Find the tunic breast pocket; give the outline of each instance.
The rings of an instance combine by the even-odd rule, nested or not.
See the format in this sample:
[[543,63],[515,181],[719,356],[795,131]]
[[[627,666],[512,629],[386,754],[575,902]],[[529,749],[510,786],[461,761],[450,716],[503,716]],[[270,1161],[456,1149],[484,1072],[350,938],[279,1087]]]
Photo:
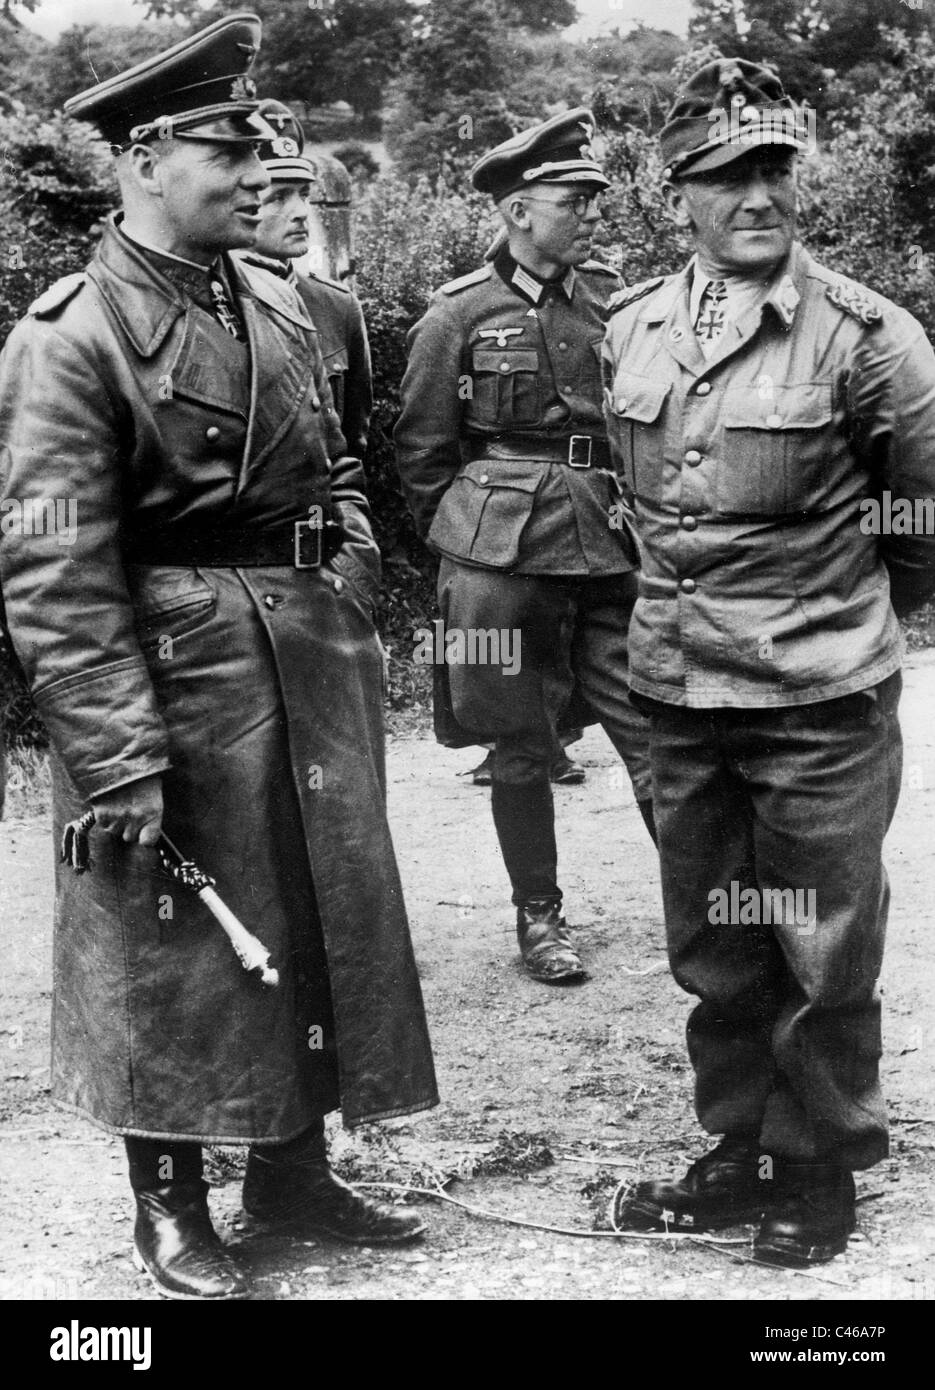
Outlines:
[[608,429],[612,442],[621,461],[626,482],[632,494],[650,500],[659,500],[662,495],[662,476],[665,459],[664,448],[665,429],[662,414],[665,401],[672,387],[670,382],[635,375],[625,371],[618,371],[610,388],[605,388],[604,396]]
[[504,427],[539,424],[543,410],[539,378],[539,352],[533,349],[474,349],[472,356],[473,380],[473,406],[470,414],[476,423]]
[[778,386],[770,384],[765,394],[755,387],[727,390],[725,397],[723,440],[717,470],[716,496],[718,513],[745,517],[804,514],[822,507],[827,491],[827,469],[833,449],[833,408],[830,382]]

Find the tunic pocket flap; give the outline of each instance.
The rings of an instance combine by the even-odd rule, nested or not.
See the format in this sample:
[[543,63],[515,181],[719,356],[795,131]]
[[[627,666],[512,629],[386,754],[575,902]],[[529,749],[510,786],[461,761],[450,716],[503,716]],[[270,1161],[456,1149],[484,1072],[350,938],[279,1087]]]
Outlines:
[[656,422],[672,383],[638,376],[623,371],[616,375],[608,400],[612,412],[619,417],[647,424]]
[[520,459],[483,458],[470,461],[463,468],[458,477],[484,489],[497,488],[508,488],[526,492],[535,492],[543,478],[543,466],[538,463]]
[[474,349],[472,357],[473,366],[476,371],[497,373],[505,376],[518,372],[537,372],[539,368],[539,354],[537,350],[530,349],[516,350],[504,350]]
[[776,386],[770,382],[763,385],[728,391],[725,398],[724,428],[768,430],[809,429],[827,426],[833,418],[831,387],[826,383],[801,384],[790,386]]

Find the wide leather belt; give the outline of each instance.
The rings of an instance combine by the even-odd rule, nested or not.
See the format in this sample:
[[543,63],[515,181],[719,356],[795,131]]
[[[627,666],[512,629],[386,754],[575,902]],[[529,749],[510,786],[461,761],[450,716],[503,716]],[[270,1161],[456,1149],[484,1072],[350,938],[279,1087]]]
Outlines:
[[344,538],[340,523],[331,519],[320,523],[305,519],[266,528],[209,530],[197,533],[159,532],[130,538],[124,545],[124,561],[129,564],[227,568],[281,566],[289,566],[299,569],[316,569],[336,554]]
[[470,445],[471,457],[475,459],[520,458],[532,461],[559,462],[576,469],[600,468],[607,469],[612,467],[609,445],[605,438],[581,434],[561,437],[507,436],[472,437]]

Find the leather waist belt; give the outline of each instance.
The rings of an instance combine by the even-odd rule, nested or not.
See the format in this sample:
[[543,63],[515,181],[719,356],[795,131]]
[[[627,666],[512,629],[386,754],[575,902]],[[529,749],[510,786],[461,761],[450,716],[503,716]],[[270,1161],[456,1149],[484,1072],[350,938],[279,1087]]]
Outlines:
[[600,468],[607,469],[612,467],[609,445],[605,438],[583,435],[573,435],[558,438],[514,436],[473,437],[470,444],[471,459],[521,458],[531,461],[559,462],[576,469]]
[[298,569],[316,569],[336,554],[344,538],[340,523],[329,519],[322,524],[304,519],[261,529],[207,530],[198,534],[161,532],[131,538],[124,546],[124,561],[130,564],[223,567],[291,566]]

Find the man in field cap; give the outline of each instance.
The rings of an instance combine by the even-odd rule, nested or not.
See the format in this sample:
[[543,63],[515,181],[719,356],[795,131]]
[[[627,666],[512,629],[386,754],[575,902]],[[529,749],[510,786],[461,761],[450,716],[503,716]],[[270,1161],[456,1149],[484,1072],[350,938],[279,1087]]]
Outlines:
[[[559,729],[600,721],[626,764],[640,812],[653,833],[645,721],[627,701],[627,626],[636,591],[637,551],[618,504],[601,410],[600,353],[606,303],[620,282],[614,270],[588,257],[607,182],[592,146],[593,116],[578,107],[510,138],[477,161],[471,182],[495,200],[506,232],[502,246],[478,269],[441,287],[412,331],[395,440],[400,476],[421,535],[441,558],[437,592],[448,638],[482,632],[498,640],[500,658],[436,666],[436,732],[451,747],[493,741],[492,815],[510,882],[522,963],[532,979],[553,985],[583,979],[585,972],[562,915],[550,770],[561,749]],[[503,660],[503,642],[520,657],[509,668]]]
[[271,182],[261,203],[261,220],[253,250],[244,254],[248,260],[281,276],[296,290],[316,328],[334,402],[348,449],[362,460],[366,450],[372,399],[372,375],[369,345],[361,304],[347,285],[309,269],[298,273],[293,263],[310,250],[310,200],[320,179],[316,163],[304,154],[304,133],[299,121],[286,104],[269,98],[260,103],[259,114],[277,133],[258,150]]
[[[384,803],[381,658],[372,615],[380,574],[359,461],[345,447],[315,332],[291,287],[227,253],[253,244],[269,179],[256,150],[278,132],[260,119],[248,72],[261,37],[258,18],[237,13],[68,102],[71,115],[94,123],[114,149],[122,203],[88,268],[47,290],[11,334],[0,360],[0,432],[4,495],[74,498],[77,536],[66,552],[52,537],[3,535],[0,566],[9,629],[52,740],[56,834],[90,803],[96,815],[88,874],[59,868],[56,905],[53,1085],[55,1100],[125,1138],[136,1201],[135,1258],[165,1296],[181,1299],[242,1298],[247,1280],[211,1226],[202,1171],[203,1142],[248,1146],[243,1202],[253,1226],[371,1245],[417,1238],[422,1220],[406,1209],[380,1205],[336,1180],[326,1162],[323,1115],[339,1106],[348,1125],[418,1110],[436,1103],[431,1054]],[[200,900],[160,872],[154,846],[161,830],[215,879],[223,900],[268,946],[280,983],[269,990],[244,969]]]
[[882,489],[909,500],[935,491],[935,357],[920,324],[896,304],[815,261],[795,239],[797,156],[812,138],[772,69],[723,57],[702,66],[680,91],[661,134],[666,201],[695,252],[682,272],[631,286],[613,300],[604,353],[606,415],[612,449],[636,512],[644,566],[629,636],[633,697],[651,718],[652,769],[670,962],[677,982],[699,999],[687,1025],[699,1121],[720,1143],[677,1180],[644,1180],[618,1205],[617,1224],[634,1229],[700,1230],[756,1221],[755,1255],[771,1265],[810,1266],[842,1253],[855,1224],[854,1170],[869,1168],[887,1155],[887,1118],[880,1087],[880,973],[888,899],[881,849],[900,787],[899,621],[935,589],[935,535],[893,535],[865,525],[865,505]]

